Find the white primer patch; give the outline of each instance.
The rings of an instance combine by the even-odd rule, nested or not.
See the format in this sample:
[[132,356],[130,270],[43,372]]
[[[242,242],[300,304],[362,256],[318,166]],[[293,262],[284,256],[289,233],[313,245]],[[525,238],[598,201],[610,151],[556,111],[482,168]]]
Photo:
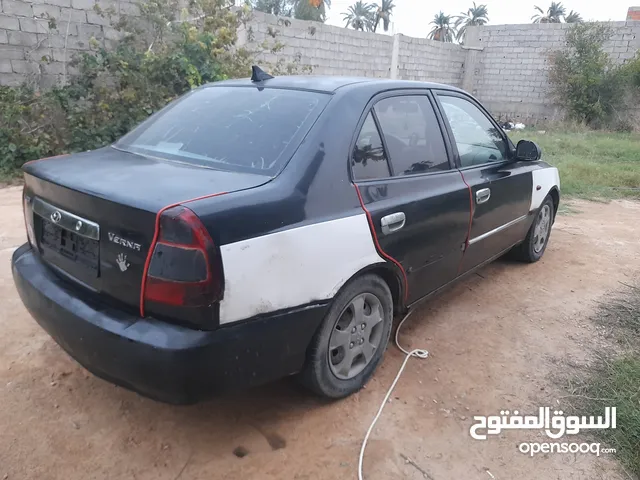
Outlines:
[[221,246],[221,252],[225,277],[225,287],[224,298],[220,305],[220,323],[224,324],[250,318],[256,315],[333,298],[339,290],[355,273],[372,264],[384,263],[375,248],[366,215],[362,214],[296,228]]
[[[544,199],[555,185],[560,189],[560,181],[557,168],[553,167],[549,167],[544,169],[532,170],[532,199],[530,209],[530,211],[537,210],[541,205]],[[538,185],[542,188],[537,189]]]

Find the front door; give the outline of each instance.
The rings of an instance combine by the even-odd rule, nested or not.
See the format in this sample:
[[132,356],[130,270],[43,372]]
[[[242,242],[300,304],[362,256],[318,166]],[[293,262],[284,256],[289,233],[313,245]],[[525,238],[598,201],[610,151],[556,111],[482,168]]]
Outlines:
[[454,141],[457,152],[458,166],[471,190],[473,206],[473,217],[467,247],[459,273],[463,273],[506,250],[523,239],[530,224],[529,211],[531,203],[532,185],[530,169],[524,168],[517,162],[511,161],[512,151],[510,144],[501,128],[469,97],[461,93],[441,91],[437,96]]
[[376,98],[365,113],[352,156],[352,174],[366,208],[370,212],[379,244],[384,253],[400,263],[407,275],[409,304],[456,278],[468,231],[470,212],[469,191],[460,173],[454,166],[446,147],[440,124],[434,110],[434,100],[427,91],[420,93],[390,92]]

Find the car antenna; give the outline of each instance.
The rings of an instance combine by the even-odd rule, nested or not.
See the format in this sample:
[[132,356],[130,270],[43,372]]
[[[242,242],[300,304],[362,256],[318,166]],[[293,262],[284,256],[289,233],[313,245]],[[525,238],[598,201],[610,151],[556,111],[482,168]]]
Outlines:
[[254,82],[262,82],[262,81],[274,78],[273,76],[265,72],[259,67],[253,64],[252,68],[252,72],[251,81]]

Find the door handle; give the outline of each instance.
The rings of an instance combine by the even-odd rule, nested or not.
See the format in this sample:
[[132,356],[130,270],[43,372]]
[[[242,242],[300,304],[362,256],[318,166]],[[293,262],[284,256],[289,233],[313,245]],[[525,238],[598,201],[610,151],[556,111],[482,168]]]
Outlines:
[[382,217],[381,221],[381,225],[382,233],[386,235],[397,231],[403,228],[406,222],[406,218],[404,212],[397,212],[392,214]]
[[476,202],[477,204],[481,204],[486,202],[490,199],[491,193],[490,189],[488,188],[484,188],[477,191],[476,192]]

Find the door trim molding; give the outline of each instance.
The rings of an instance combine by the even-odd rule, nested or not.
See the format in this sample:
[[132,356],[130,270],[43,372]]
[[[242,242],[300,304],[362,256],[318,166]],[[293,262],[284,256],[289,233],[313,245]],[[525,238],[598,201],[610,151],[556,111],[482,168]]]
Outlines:
[[364,204],[358,185],[353,182],[361,208],[362,208],[365,213],[369,226],[376,250],[377,250],[380,256],[387,260],[392,262],[400,271],[402,274],[404,290],[404,302],[407,302],[409,295],[409,285],[406,271],[400,262],[385,252],[382,248],[379,242],[371,214]]
[[529,215],[524,215],[520,217],[513,220],[490,231],[469,240],[468,245],[472,245],[492,235],[500,232],[520,222],[525,220]]

